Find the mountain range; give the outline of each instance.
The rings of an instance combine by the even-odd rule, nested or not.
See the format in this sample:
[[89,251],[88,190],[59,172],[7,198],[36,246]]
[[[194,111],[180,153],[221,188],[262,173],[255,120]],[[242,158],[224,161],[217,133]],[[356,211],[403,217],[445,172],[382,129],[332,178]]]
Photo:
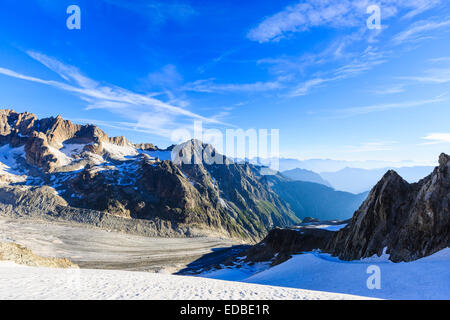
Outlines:
[[[412,161],[393,162],[385,161],[348,161],[325,159],[315,159],[303,160],[280,158],[278,162],[280,171],[285,176],[295,181],[301,181],[318,183],[332,188],[339,191],[343,191],[357,194],[370,191],[388,170],[395,170],[406,179],[410,183],[416,182],[425,177],[434,167],[430,166],[419,165]],[[265,160],[251,159],[250,163],[263,165],[273,160]]]
[[322,178],[321,175],[309,170],[297,168],[294,169],[281,172],[285,176],[294,181],[299,181],[310,182],[324,185],[331,188],[332,187],[329,182]]
[[[246,162],[236,163],[226,157],[223,164],[210,164],[193,161],[203,154],[215,154],[214,148],[197,140],[192,140],[163,150],[150,143],[133,144],[124,137],[110,137],[95,125],[77,125],[59,116],[39,119],[33,113],[20,113],[6,109],[0,111],[0,214],[4,216],[54,220],[86,224],[107,229],[151,236],[205,236],[210,235],[235,239],[244,242],[256,242],[264,238],[273,228],[298,225],[304,217],[313,217],[321,220],[350,218],[366,197],[367,193],[354,194],[332,190],[319,176],[310,171],[296,170],[284,174],[265,175],[261,173],[262,167]],[[423,183],[434,184],[434,176],[423,179],[419,184],[398,183],[404,190],[392,190],[391,198],[397,192],[415,194]],[[373,189],[363,206],[372,208],[377,205]],[[174,153],[190,159],[186,164],[172,161]],[[445,172],[445,155],[439,168],[439,172]],[[300,179],[309,179],[316,182],[293,181]],[[383,196],[388,197],[389,193],[384,192]],[[420,197],[428,197],[427,192]]]
[[[0,110],[0,214],[34,216],[75,221],[123,231],[155,235],[214,235],[233,238],[245,241],[255,241],[265,236],[270,229],[277,226],[287,226],[301,222],[287,204],[271,189],[274,182],[286,180],[283,176],[275,174],[269,178],[260,174],[260,167],[247,163],[237,164],[225,158],[225,164],[176,164],[171,160],[172,148],[162,150],[149,143],[133,144],[124,137],[111,137],[94,125],[77,125],[59,116],[41,119],[30,113],[18,113],[12,110]],[[180,153],[194,155],[213,148],[196,140],[190,140],[176,148]]]
[[417,182],[429,174],[429,172],[433,170],[433,167],[429,166],[415,166],[413,167],[402,167],[398,168],[388,167],[376,169],[345,168],[336,172],[323,172],[319,175],[328,182],[334,189],[344,191],[350,192],[355,194],[371,190],[387,171],[394,170],[398,173],[407,181],[412,183]]
[[386,168],[396,168],[407,167],[424,166],[426,164],[408,160],[400,161],[384,161],[376,160],[356,161],[352,161],[328,159],[309,159],[301,160],[293,158],[285,158],[281,157],[276,159],[272,158],[267,159],[257,158],[252,158],[247,161],[253,164],[262,165],[273,162],[277,160],[279,168],[277,169],[281,172],[299,168],[312,171],[317,173],[328,172],[334,172],[342,170],[346,168],[360,168],[368,170]]
[[[446,271],[446,263],[449,252],[444,250],[450,246],[450,156],[442,153],[439,158],[439,164],[431,173],[416,183],[408,183],[394,170],[388,171],[376,185],[350,219],[343,221],[321,221],[306,223],[293,227],[272,229],[264,240],[222,263],[231,266],[246,263],[252,264],[262,262],[272,266],[280,264],[300,253],[316,256],[322,251],[322,261],[329,261],[332,270],[348,261],[356,261],[357,266],[361,263],[382,263],[387,268],[386,259],[396,263],[416,261],[419,265],[426,262],[420,259],[436,254],[441,255],[434,266]],[[294,263],[289,270],[299,276],[305,273],[305,265]],[[421,272],[431,272],[419,267],[411,277],[411,281],[422,276]],[[314,261],[310,271],[313,275],[319,262]],[[402,270],[400,266],[394,265],[395,270]],[[345,268],[355,263],[351,262]],[[334,256],[340,258],[335,260]]]
[[300,181],[281,181],[273,186],[274,191],[286,202],[299,218],[303,219],[307,217],[312,217],[321,220],[345,220],[351,218],[353,214],[360,206],[367,196],[368,192],[358,194],[354,194],[335,190],[324,185],[315,183]]

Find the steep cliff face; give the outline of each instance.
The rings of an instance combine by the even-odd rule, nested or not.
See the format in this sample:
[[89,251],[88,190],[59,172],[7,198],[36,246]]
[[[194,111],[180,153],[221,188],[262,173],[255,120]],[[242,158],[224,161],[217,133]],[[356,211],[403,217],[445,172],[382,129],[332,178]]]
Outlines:
[[345,260],[352,260],[381,254],[385,248],[391,260],[395,262],[415,260],[434,253],[450,245],[450,156],[442,154],[439,160],[439,165],[432,174],[415,184],[410,184],[405,181],[394,171],[389,171],[373,189],[366,200],[355,214],[348,226],[341,231],[337,232],[328,246],[326,250]]
[[[106,213],[125,219],[165,222],[174,228],[183,226],[183,230],[188,230],[187,226],[224,236],[253,241],[262,239],[272,227],[291,225],[300,222],[286,204],[273,191],[267,178],[260,174],[260,168],[249,164],[236,164],[225,158],[223,164],[194,160],[201,159],[204,154],[215,155],[215,150],[209,145],[193,140],[162,151],[148,142],[134,145],[122,137],[111,138],[96,126],[75,124],[60,117],[41,119],[30,113],[19,113],[9,110],[0,110],[0,153],[4,150],[4,156],[0,155],[0,182],[10,187],[23,185],[51,187],[72,208],[88,209]],[[184,162],[172,160],[172,153],[184,157]],[[282,179],[282,176],[273,176],[272,180]]]

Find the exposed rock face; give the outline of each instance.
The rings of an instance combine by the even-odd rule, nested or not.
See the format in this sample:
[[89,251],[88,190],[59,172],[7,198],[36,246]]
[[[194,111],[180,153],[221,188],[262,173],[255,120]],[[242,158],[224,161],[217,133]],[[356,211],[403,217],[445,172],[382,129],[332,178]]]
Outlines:
[[131,148],[132,144],[123,137],[118,137],[110,138],[101,130],[95,126],[91,125],[80,125],[74,124],[70,121],[64,120],[61,116],[46,118],[39,120],[34,114],[28,113],[18,113],[12,110],[0,110],[0,145],[8,144],[14,147],[25,145],[26,159],[29,164],[38,168],[47,173],[49,172],[58,171],[67,164],[68,160],[60,151],[64,146],[63,144],[84,144],[87,151],[99,154],[104,154],[108,152],[103,150],[103,144],[108,143],[120,146],[127,146]]
[[[282,263],[291,258],[292,255],[319,250],[323,251],[331,240],[336,229],[349,222],[349,220],[343,221],[335,220],[331,221],[320,221],[305,223],[289,228],[274,228],[269,233],[262,241],[255,245],[251,246],[235,246],[230,248],[227,255],[220,255],[219,259],[214,259],[219,253],[212,253],[192,264],[186,269],[181,271],[180,274],[198,274],[206,271],[205,268],[209,270],[228,268],[240,268],[246,265],[252,265],[255,263],[270,263],[271,267]],[[205,267],[205,261],[208,261],[208,267]]]
[[320,221],[316,218],[310,217],[306,217],[302,220],[303,223],[307,223],[318,222]]
[[450,159],[449,155],[441,154],[439,161],[439,165],[432,174],[415,184],[410,184],[405,181],[394,171],[387,172],[380,182],[373,188],[366,200],[355,214],[351,222],[347,227],[335,234],[326,250],[345,260],[352,260],[381,254],[386,247],[391,260],[395,262],[415,260],[432,254],[450,245],[450,215],[449,211],[450,203]]
[[263,241],[248,250],[242,254],[246,256],[246,261],[255,262],[262,262],[272,260],[272,265],[277,265],[289,259],[292,254],[297,254],[303,252],[307,252],[315,250],[324,250],[334,234],[334,232],[326,230],[304,227],[298,227],[294,229],[282,228],[274,228]]
[[[269,179],[260,173],[260,167],[248,164],[236,164],[224,157],[223,165],[203,160],[205,155],[212,157],[219,156],[212,146],[193,140],[162,151],[150,143],[134,145],[122,137],[111,138],[96,126],[75,124],[60,117],[41,119],[30,113],[19,113],[9,110],[0,110],[0,147],[9,152],[0,159],[0,183],[9,187],[7,197],[0,199],[5,205],[5,199],[17,195],[17,187],[21,185],[37,187],[48,186],[63,200],[70,212],[78,208],[95,216],[100,212],[111,220],[111,215],[125,220],[147,221],[141,225],[148,227],[148,222],[163,226],[161,230],[156,228],[158,233],[187,235],[194,230],[203,230],[207,233],[249,241],[257,241],[263,238],[271,228],[278,226],[288,226],[300,221],[271,188],[272,181],[283,178],[277,175]],[[17,203],[10,199],[3,213],[11,214],[11,203]],[[35,206],[38,199],[29,196]],[[2,167],[3,161],[7,161],[10,165]],[[80,214],[67,216],[80,218]],[[22,200],[23,210],[28,211]],[[85,221],[96,221],[95,217]],[[177,161],[180,156],[184,161]],[[172,160],[174,154],[179,156]],[[172,228],[172,233],[166,230]],[[65,205],[58,204],[59,208]]]
[[139,143],[141,144],[136,144],[134,145],[136,149],[152,151],[156,151],[159,149],[156,146],[150,143]]
[[[176,223],[198,226],[203,226],[220,231],[221,234],[243,239],[261,239],[273,226],[287,226],[299,221],[289,209],[270,188],[264,176],[259,175],[257,167],[242,164],[214,165],[198,164],[176,164],[168,160],[157,162],[142,155],[138,155],[135,162],[123,163],[123,173],[112,170],[98,171],[97,167],[88,166],[70,181],[70,192],[75,192],[79,197],[67,197],[70,204],[77,207],[83,207],[111,213],[123,217],[143,219],[151,219],[158,218]],[[120,180],[121,184],[115,183]]]
[[[53,188],[47,186],[39,187],[33,187],[17,185],[15,186],[5,186],[0,188],[0,215],[12,218],[46,220],[51,221],[86,225],[100,228],[110,230],[151,237],[188,237],[205,236],[205,230],[194,226],[183,224],[179,224],[166,220],[157,217],[149,220],[124,218],[107,212],[90,209],[79,208],[68,205],[67,201],[58,195]],[[211,230],[211,234],[214,234],[214,230]]]

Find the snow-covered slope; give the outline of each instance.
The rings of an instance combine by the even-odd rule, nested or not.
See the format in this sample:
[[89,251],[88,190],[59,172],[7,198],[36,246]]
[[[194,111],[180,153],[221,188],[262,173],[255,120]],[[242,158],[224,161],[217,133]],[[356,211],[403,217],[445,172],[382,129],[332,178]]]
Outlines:
[[352,299],[361,299],[361,297],[287,288],[258,285],[199,278],[140,272],[78,269],[58,269],[27,267],[5,262],[0,262],[0,299],[153,299],[162,299],[166,300],[189,299],[197,300],[214,299],[259,299],[263,300],[284,299],[316,300],[321,299],[335,300]]
[[[279,265],[271,268],[267,267],[261,271],[247,267],[240,269],[222,269],[205,274],[201,276],[216,279],[225,279],[250,283],[288,287],[358,295],[386,299],[450,299],[450,247],[431,256],[412,262],[404,263],[394,263],[388,260],[388,255],[347,262],[326,254],[314,252],[298,255]],[[381,289],[367,289],[367,280],[372,274],[367,273],[368,267],[373,265],[378,266],[381,272]]]
[[25,158],[24,147],[13,148],[8,145],[0,146],[0,184],[2,183],[21,182],[26,180],[25,174],[24,170],[20,170],[20,166],[18,162],[18,158]]

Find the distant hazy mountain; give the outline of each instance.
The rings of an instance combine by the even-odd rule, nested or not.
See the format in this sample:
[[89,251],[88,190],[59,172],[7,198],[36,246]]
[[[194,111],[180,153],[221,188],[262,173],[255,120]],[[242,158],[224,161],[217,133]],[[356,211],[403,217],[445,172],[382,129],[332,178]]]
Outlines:
[[287,202],[292,210],[299,218],[312,217],[322,220],[331,220],[336,219],[343,220],[351,218],[354,213],[359,207],[368,195],[368,192],[356,195],[348,192],[337,191],[323,185],[309,182],[293,181],[288,182],[280,182],[274,185],[273,189],[283,200]]
[[295,181],[300,181],[316,183],[331,187],[330,183],[324,179],[318,174],[312,171],[303,169],[295,168],[297,169],[294,169],[282,172],[283,175]]
[[324,171],[331,172],[340,170],[346,167],[355,167],[350,162],[338,160],[324,159],[317,159],[299,160],[295,159],[279,158],[279,170],[282,171],[291,170],[297,168],[314,171],[319,173]]
[[370,170],[355,168],[348,168],[335,172],[322,172],[320,175],[331,184],[334,189],[354,193],[359,193],[372,189],[376,184],[384,175],[389,170],[394,170],[402,176],[406,180],[411,183],[416,182],[428,175],[433,169],[433,167],[423,166],[415,166],[417,167],[388,168],[374,169]]
[[[297,168],[313,171],[317,173],[328,172],[334,172],[342,170],[346,168],[362,168],[368,170],[386,168],[400,168],[407,167],[426,166],[427,164],[406,160],[402,162],[369,160],[365,161],[350,161],[327,159],[313,159],[301,160],[290,158],[279,158],[278,160],[280,172],[291,170]],[[255,164],[262,165],[267,165],[275,163],[273,159],[251,158],[253,159],[245,159],[245,161]]]

